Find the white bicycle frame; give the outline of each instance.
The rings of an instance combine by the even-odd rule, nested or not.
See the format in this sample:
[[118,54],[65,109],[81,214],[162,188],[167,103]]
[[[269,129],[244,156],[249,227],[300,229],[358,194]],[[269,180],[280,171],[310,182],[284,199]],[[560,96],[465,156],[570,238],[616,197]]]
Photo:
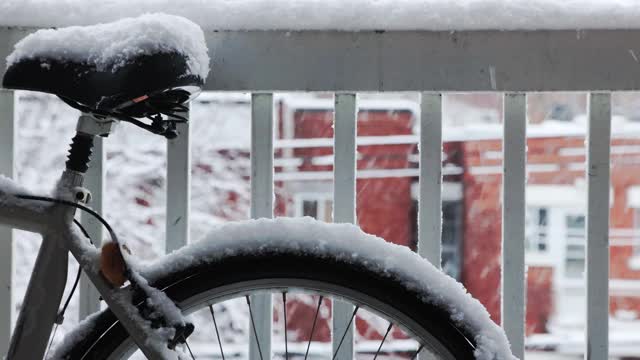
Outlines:
[[[146,341],[151,336],[147,326],[131,316],[131,304],[124,303],[118,295],[129,290],[128,288],[115,288],[100,274],[99,261],[99,251],[73,227],[75,208],[61,204],[53,204],[41,201],[20,199],[14,196],[19,194],[4,193],[0,188],[0,224],[14,228],[42,234],[43,239],[11,340],[9,352],[6,358],[10,360],[27,360],[40,359],[44,356],[49,338],[57,316],[67,278],[68,252],[72,254],[111,310],[125,328],[148,359],[178,359],[177,354],[151,345]],[[57,184],[54,197],[64,200],[78,202],[76,195],[89,192],[82,188],[84,174],[66,169]],[[89,132],[91,136],[108,134],[110,125],[89,115],[81,115],[78,124],[78,131]]]

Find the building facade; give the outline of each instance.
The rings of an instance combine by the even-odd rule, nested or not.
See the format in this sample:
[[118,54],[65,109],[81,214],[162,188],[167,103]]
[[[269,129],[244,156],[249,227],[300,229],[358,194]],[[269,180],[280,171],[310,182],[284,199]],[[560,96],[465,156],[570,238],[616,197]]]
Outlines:
[[[542,121],[528,126],[526,239],[527,291],[526,331],[529,347],[578,354],[582,348],[585,312],[584,278],[586,194],[585,171],[585,121],[579,117]],[[494,123],[467,126],[445,126],[443,149],[443,214],[442,255],[444,271],[461,281],[473,295],[485,305],[496,322],[500,322],[501,230],[501,174],[502,168],[501,125]],[[386,101],[365,99],[359,102],[357,164],[357,224],[365,231],[382,237],[391,242],[416,248],[417,241],[418,146],[416,101]],[[276,159],[277,214],[285,216],[311,216],[324,221],[332,221],[332,102],[331,98],[308,101],[283,97],[279,103],[279,122]],[[629,340],[616,336],[616,331],[627,332],[629,327],[640,328],[640,241],[640,123],[614,117],[611,163],[610,242],[611,246],[610,273],[612,352],[619,348],[626,355],[638,354],[633,346],[627,350],[623,350]]]

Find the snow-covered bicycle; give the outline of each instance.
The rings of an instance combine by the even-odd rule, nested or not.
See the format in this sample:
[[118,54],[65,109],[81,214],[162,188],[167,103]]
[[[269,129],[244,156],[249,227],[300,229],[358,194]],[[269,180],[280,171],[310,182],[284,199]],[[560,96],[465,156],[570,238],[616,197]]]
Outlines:
[[[301,292],[314,295],[318,305],[308,324],[308,344],[299,350],[289,349],[285,330],[283,358],[307,358],[323,298],[332,298],[353,303],[351,318],[335,319],[349,329],[358,311],[369,311],[389,321],[385,334],[370,354],[374,358],[389,351],[383,347],[393,325],[408,335],[409,348],[396,352],[401,358],[446,359],[512,359],[507,339],[501,329],[491,321],[485,309],[456,282],[405,247],[393,245],[347,224],[328,224],[309,219],[257,220],[227,224],[213,231],[206,239],[181,249],[148,266],[139,266],[108,223],[88,206],[91,194],[83,186],[83,177],[89,166],[95,136],[108,136],[116,121],[128,122],[170,139],[177,136],[176,123],[188,120],[180,116],[187,102],[198,94],[209,70],[209,59],[201,28],[186,19],[159,13],[100,25],[39,31],[18,42],[8,60],[2,87],[52,93],[81,112],[65,168],[52,196],[34,195],[8,179],[0,177],[0,224],[42,234],[43,240],[13,335],[7,359],[28,360],[43,358],[54,324],[61,321],[64,311],[59,310],[67,278],[68,252],[74,256],[109,308],[88,317],[53,350],[51,357],[66,359],[118,359],[130,357],[137,348],[149,359],[195,358],[187,340],[200,330],[208,333],[200,338],[209,338],[217,356],[225,358],[225,342],[220,337],[214,305],[233,298],[246,299],[252,330],[256,330],[249,296],[258,293],[276,293],[286,308],[288,294]],[[97,250],[73,215],[79,210],[101,221],[112,240]],[[210,313],[210,326],[194,326],[193,314]],[[327,356],[341,359],[340,345]],[[259,352],[260,359],[273,356]],[[345,338],[345,333],[332,336]]]

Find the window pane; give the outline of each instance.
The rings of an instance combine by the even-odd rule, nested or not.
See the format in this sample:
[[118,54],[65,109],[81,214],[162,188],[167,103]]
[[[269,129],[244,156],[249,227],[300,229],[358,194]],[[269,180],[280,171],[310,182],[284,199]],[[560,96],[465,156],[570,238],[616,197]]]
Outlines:
[[304,200],[303,203],[303,216],[309,216],[317,219],[317,210],[318,202],[314,200]]
[[548,212],[546,208],[540,208],[538,211],[538,225],[546,227],[547,225]]
[[584,229],[585,225],[585,219],[584,215],[568,215],[566,218],[566,225],[568,229]]

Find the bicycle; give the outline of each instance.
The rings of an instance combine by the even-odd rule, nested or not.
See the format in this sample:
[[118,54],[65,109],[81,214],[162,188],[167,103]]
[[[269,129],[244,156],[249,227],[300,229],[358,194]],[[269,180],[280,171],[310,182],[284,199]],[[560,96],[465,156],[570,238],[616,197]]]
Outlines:
[[[54,323],[60,322],[66,305],[59,311],[66,282],[68,252],[72,253],[109,308],[87,318],[54,350],[53,359],[118,359],[128,357],[138,348],[149,359],[174,359],[193,355],[187,341],[196,328],[187,316],[199,310],[210,311],[221,355],[224,360],[224,347],[218,331],[213,305],[230,298],[245,298],[255,333],[249,295],[271,291],[283,297],[286,328],[286,297],[288,293],[302,290],[320,297],[303,358],[307,359],[322,300],[331,296],[355,305],[351,319],[343,319],[348,330],[359,309],[367,309],[390,322],[374,358],[378,356],[393,324],[412,336],[412,350],[400,352],[404,358],[472,359],[513,359],[506,337],[479,302],[471,297],[461,285],[409,250],[364,233],[355,226],[343,224],[328,224],[309,219],[256,220],[229,224],[213,231],[207,238],[164,257],[151,267],[138,269],[133,258],[107,222],[89,207],[90,192],[82,187],[83,177],[89,166],[94,136],[109,136],[115,121],[127,122],[167,138],[177,137],[176,124],[188,120],[178,115],[199,92],[207,76],[209,61],[202,31],[188,20],[173,16],[154,14],[100,25],[41,31],[29,36],[16,45],[3,80],[3,87],[52,93],[81,112],[65,168],[52,197],[33,195],[10,180],[0,177],[0,224],[42,234],[43,240],[12,338],[7,358],[11,360],[39,359],[44,356]],[[94,248],[81,226],[74,218],[77,209],[100,220],[112,239],[100,249]],[[91,51],[83,53],[82,48],[63,49],[74,36],[91,38],[93,33],[96,38]],[[162,33],[162,38],[141,39],[135,35],[148,33],[150,28]],[[285,360],[290,357],[285,330]],[[106,51],[106,42],[119,45]]]

